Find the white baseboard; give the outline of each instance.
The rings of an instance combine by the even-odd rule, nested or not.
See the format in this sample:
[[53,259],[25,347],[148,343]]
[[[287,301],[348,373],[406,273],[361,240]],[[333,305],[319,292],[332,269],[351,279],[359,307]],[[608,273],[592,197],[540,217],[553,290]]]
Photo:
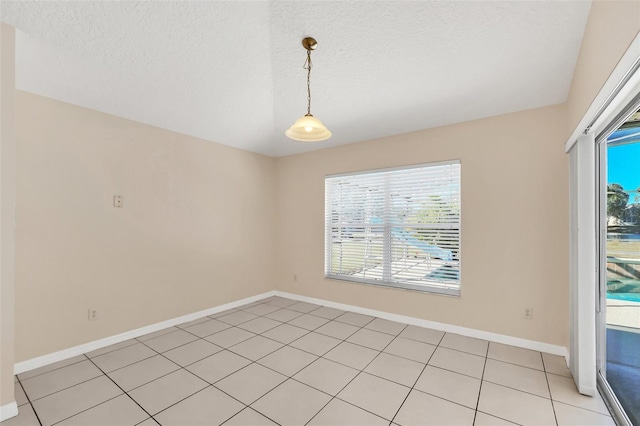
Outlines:
[[150,325],[126,332],[73,347],[17,363],[14,366],[14,374],[18,374],[89,352],[147,334],[187,322],[250,303],[275,295],[275,290],[264,293],[207,309]]
[[[565,347],[480,330],[458,326],[366,308],[310,297],[274,290],[254,296],[154,324],[98,340],[14,364],[14,373],[18,374],[56,362],[150,333],[197,319],[273,296],[278,296],[372,316],[422,327],[448,332],[542,352],[565,357],[568,365],[569,354]],[[2,407],[2,414],[7,406],[9,411],[11,404]]]
[[578,390],[580,394],[588,396],[593,396],[599,393],[595,387],[581,385]]
[[275,291],[275,295],[278,296],[339,309],[377,317],[389,320],[408,324],[462,335],[487,340],[493,342],[534,350],[564,357],[568,365],[568,352],[567,348],[561,346],[530,340],[464,327],[463,327],[396,314],[341,303],[279,291]]
[[0,422],[7,420],[18,415],[18,407],[16,402],[14,402],[1,406],[0,407]]

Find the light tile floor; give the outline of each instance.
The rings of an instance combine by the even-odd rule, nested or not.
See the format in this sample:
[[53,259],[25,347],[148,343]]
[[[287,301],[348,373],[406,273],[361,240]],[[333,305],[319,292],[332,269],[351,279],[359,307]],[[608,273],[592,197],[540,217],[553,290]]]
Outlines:
[[350,312],[274,297],[146,335],[16,376],[15,389],[20,415],[3,422],[2,426],[33,425],[220,425],[444,425],[614,425],[601,398],[578,394],[562,357],[394,322]]

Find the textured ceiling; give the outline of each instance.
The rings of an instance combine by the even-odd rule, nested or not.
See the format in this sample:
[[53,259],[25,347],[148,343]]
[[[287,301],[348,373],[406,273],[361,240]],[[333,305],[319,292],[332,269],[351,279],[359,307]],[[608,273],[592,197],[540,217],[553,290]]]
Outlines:
[[[228,145],[273,156],[285,155],[564,102],[567,96],[590,6],[590,1],[338,1],[202,1],[34,2],[1,0],[1,20],[18,28],[16,71],[18,89]],[[290,141],[283,132],[306,111],[305,52],[299,41],[310,34],[320,43],[313,54],[312,111],[334,134],[330,140],[313,144]]]

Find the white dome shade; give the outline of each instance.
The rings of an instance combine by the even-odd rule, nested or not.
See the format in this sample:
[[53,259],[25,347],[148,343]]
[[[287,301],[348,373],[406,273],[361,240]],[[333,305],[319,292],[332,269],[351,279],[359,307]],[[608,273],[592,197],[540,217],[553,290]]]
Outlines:
[[308,114],[296,120],[296,121],[285,133],[286,136],[294,140],[306,142],[311,142],[322,141],[330,138],[332,134],[323,124],[321,121],[310,114]]

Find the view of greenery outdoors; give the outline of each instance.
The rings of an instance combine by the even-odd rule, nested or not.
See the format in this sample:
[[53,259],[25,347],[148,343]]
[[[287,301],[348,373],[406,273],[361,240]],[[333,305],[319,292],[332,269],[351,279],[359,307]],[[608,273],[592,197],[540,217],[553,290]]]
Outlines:
[[[640,125],[635,128],[622,129],[615,132],[609,139],[629,139],[631,143],[611,143],[607,148],[609,170],[607,188],[607,282],[608,298],[613,299],[640,302]],[[640,322],[636,325],[640,328]]]
[[640,111],[634,115],[607,139],[607,227],[606,250],[607,259],[606,348],[606,378],[632,423],[640,426],[640,335]]
[[[611,265],[608,283],[609,290],[614,293],[621,288],[620,284],[625,283],[629,285],[625,288],[631,293],[638,293],[638,301],[640,301],[640,275],[631,270],[640,270],[640,188],[632,191],[626,190],[619,184],[610,182],[607,187],[607,255]],[[625,267],[616,267],[623,264]]]

